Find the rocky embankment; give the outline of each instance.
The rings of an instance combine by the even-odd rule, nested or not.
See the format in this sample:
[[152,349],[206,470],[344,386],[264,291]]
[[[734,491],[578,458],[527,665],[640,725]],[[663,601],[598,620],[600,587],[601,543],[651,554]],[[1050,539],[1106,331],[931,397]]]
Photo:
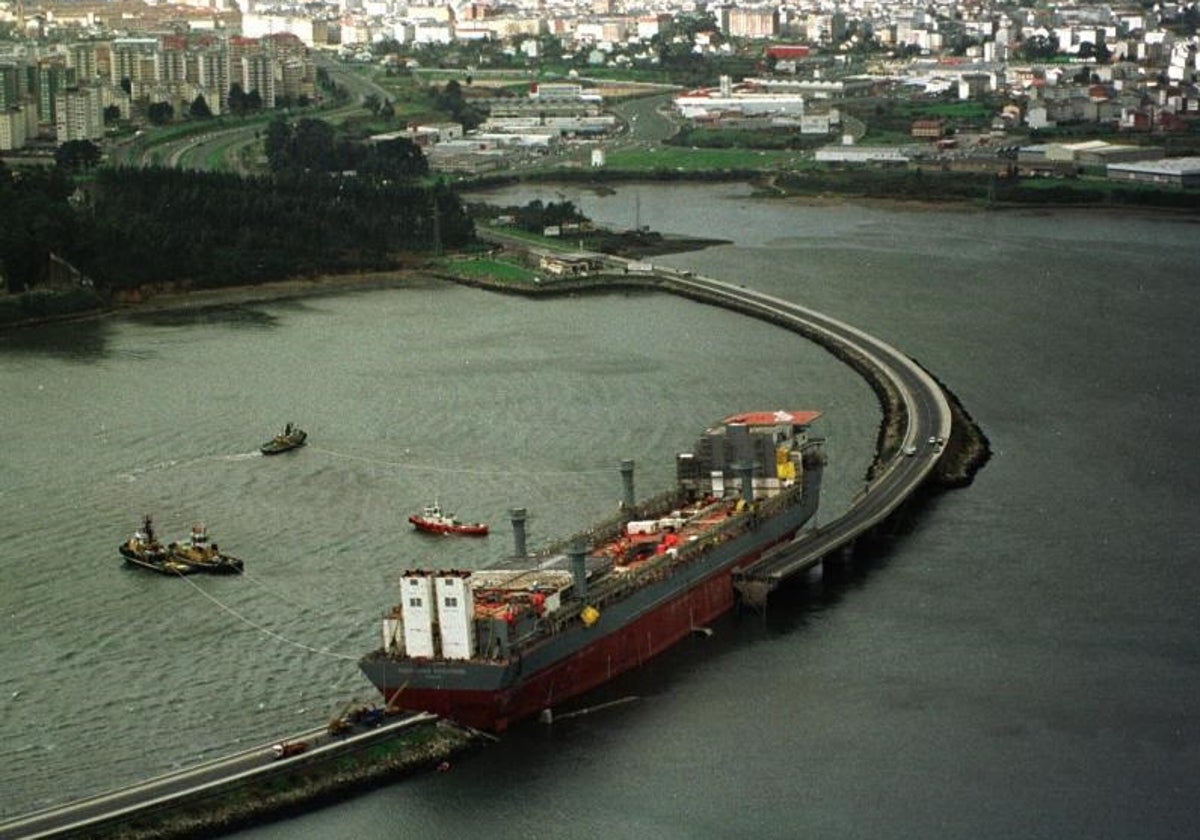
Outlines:
[[236,786],[225,786],[206,796],[194,797],[149,811],[141,811],[126,820],[56,836],[90,838],[94,840],[188,840],[213,837],[328,805],[416,773],[450,769],[450,759],[478,746],[482,736],[444,720],[406,731],[394,738],[320,760],[312,760]]

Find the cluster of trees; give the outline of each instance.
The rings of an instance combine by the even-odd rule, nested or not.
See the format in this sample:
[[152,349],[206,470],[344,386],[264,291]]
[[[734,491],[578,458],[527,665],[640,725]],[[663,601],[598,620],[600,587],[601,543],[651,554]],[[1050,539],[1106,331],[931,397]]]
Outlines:
[[668,145],[703,148],[733,148],[767,150],[784,150],[810,148],[828,143],[828,138],[822,135],[803,135],[791,128],[774,128],[746,130],[732,129],[711,129],[685,126],[674,135],[663,142]]
[[90,140],[71,140],[60,145],[55,151],[55,162],[60,169],[68,173],[72,173],[82,170],[88,170],[99,164],[103,155],[101,148]]
[[437,110],[446,114],[453,120],[462,124],[465,130],[469,131],[476,128],[483,123],[487,115],[479,108],[470,104],[464,96],[460,83],[456,80],[450,80],[443,87],[431,86],[430,91],[433,107]]
[[[1027,61],[1049,61],[1062,56],[1058,47],[1058,43],[1055,39],[1039,34],[1035,34],[1021,42],[1014,51],[1016,56]],[[1111,59],[1111,51],[1104,42],[1100,40],[1098,44],[1084,42],[1079,45],[1078,57],[1089,60],[1093,60],[1101,64],[1107,64]]]
[[[236,82],[231,85],[228,100],[229,112],[235,116],[243,117],[259,113],[264,107],[260,93],[256,90],[245,92],[240,84]],[[163,101],[150,103],[146,110],[147,119],[154,125],[165,125],[173,121],[176,116],[174,107],[170,103]],[[213,117],[211,107],[203,95],[199,93],[187,108],[187,116],[194,119],[209,119]],[[302,106],[308,105],[308,98],[301,95],[296,103],[284,102],[276,103],[280,105],[296,104]],[[110,114],[106,109],[105,118],[107,124]],[[119,116],[119,109],[113,119]]]
[[472,205],[468,208],[472,214],[492,217],[511,216],[516,227],[534,233],[541,234],[546,227],[575,224],[587,221],[586,217],[578,211],[572,201],[552,202],[545,203],[538,199],[530,202],[523,206],[498,207],[486,204]]
[[[244,91],[240,83],[235,82],[231,85],[228,100],[228,109],[231,114],[238,117],[247,117],[261,112],[265,109],[260,93],[256,90]],[[174,106],[165,101],[148,103],[145,107],[147,119],[154,125],[166,125],[175,120],[177,116]],[[185,115],[193,119],[210,119],[214,116],[210,105],[201,93],[188,105]],[[286,98],[277,98],[276,107],[305,107],[310,104],[309,96],[301,95],[294,100]],[[114,124],[120,120],[120,109],[114,105],[104,108],[104,121],[106,125]],[[324,77],[328,82],[328,74]],[[331,89],[335,94],[337,89]],[[128,80],[122,80],[127,84]]]
[[77,219],[69,201],[75,187],[62,169],[40,167],[17,171],[9,168],[0,160],[0,278],[6,291],[16,294],[44,283],[48,275],[50,244],[68,247],[77,239]]
[[53,169],[14,173],[0,167],[0,271],[11,293],[36,288],[46,280],[51,254],[66,260],[106,292],[168,281],[183,281],[202,288],[258,283],[317,273],[393,267],[411,253],[461,247],[473,240],[474,228],[456,195],[447,188],[356,178],[334,178],[322,173],[290,171],[262,177],[162,169],[100,169],[79,192],[61,170]]
[[393,180],[410,180],[428,175],[428,163],[419,147],[405,137],[373,142],[366,142],[339,135],[329,123],[315,118],[303,118],[291,124],[280,116],[268,125],[263,145],[272,172],[293,171],[327,173],[355,172],[360,178],[373,178]]
[[443,186],[421,186],[355,178],[334,178],[322,173],[289,171],[254,179],[225,174],[154,169],[126,171],[102,170],[97,177],[90,221],[97,246],[77,266],[112,289],[183,278],[204,287],[250,284],[305,274],[384,268],[394,265],[400,255],[463,246],[473,239],[473,226],[455,195]]

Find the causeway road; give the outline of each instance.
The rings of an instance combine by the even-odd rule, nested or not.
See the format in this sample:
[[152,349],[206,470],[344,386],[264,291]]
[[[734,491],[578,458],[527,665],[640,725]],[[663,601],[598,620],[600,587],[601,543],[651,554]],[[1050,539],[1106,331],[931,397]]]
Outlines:
[[856,358],[860,369],[867,368],[873,377],[890,385],[903,407],[904,426],[897,451],[886,454],[880,469],[844,515],[821,528],[802,532],[794,543],[775,551],[741,573],[744,579],[761,583],[758,594],[761,598],[788,576],[817,563],[882,523],[929,478],[944,450],[951,431],[952,411],[945,391],[919,364],[882,340],[844,322],[789,301],[731,283],[698,276],[690,272],[654,268],[653,275],[663,287],[678,294],[725,306],[790,327]]

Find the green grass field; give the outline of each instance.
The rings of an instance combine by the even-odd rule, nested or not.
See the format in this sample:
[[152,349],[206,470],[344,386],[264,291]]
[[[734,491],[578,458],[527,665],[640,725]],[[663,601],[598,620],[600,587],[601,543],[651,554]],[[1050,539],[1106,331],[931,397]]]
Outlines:
[[483,258],[469,258],[465,259],[453,259],[444,261],[443,266],[448,272],[462,276],[478,278],[507,283],[529,284],[534,282],[535,272],[525,267],[508,261]]
[[664,146],[659,148],[630,150],[614,150],[607,155],[607,167],[614,169],[641,171],[670,170],[679,171],[764,170],[786,168],[790,169],[803,168],[805,157],[801,152],[791,151],[728,149],[679,148]]

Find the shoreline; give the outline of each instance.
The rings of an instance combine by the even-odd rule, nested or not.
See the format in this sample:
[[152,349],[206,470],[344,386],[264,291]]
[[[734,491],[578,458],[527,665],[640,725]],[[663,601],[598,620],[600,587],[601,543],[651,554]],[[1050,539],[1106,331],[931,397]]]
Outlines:
[[115,300],[103,306],[69,314],[34,318],[0,324],[0,332],[22,330],[42,326],[118,317],[134,317],[159,313],[193,311],[293,299],[299,299],[378,289],[401,288],[434,279],[432,271],[403,267],[394,270],[305,277],[259,284],[193,289],[172,286],[158,290],[139,290],[133,299]]
[[1200,212],[1186,208],[1160,207],[1141,205],[1119,205],[1107,203],[1036,204],[995,201],[989,204],[970,199],[930,199],[831,193],[812,194],[794,193],[779,190],[774,192],[759,192],[758,196],[769,200],[785,202],[799,206],[824,207],[850,206],[875,207],[901,212],[1008,213],[1026,213],[1039,216],[1065,212],[1084,214],[1110,214],[1124,218],[1138,216],[1143,218],[1200,223]]
[[[0,332],[58,323],[69,323],[90,319],[233,306],[367,290],[397,288],[429,280],[464,281],[441,274],[436,266],[400,264],[395,269],[307,276],[258,284],[210,288],[189,288],[170,281],[126,293],[125,299],[116,299],[98,308],[0,323]],[[1141,205],[1087,204],[1037,204],[994,202],[989,204],[967,199],[908,198],[831,192],[811,193],[791,192],[775,183],[774,178],[740,178],[754,190],[754,197],[808,207],[872,207],[907,213],[951,212],[956,213],[1022,213],[1040,216],[1063,212],[1141,217],[1200,224],[1200,215],[1192,209]],[[615,255],[635,259],[699,250],[729,241],[664,235],[659,242],[623,250]],[[598,191],[613,189],[610,181],[590,185]],[[655,183],[634,178],[614,183]],[[564,183],[580,184],[567,178]]]
[[330,274],[257,284],[231,286],[212,289],[179,289],[148,294],[144,299],[120,301],[97,313],[103,315],[134,315],[147,313],[208,308],[312,297],[349,292],[403,287],[431,277],[430,273],[409,268],[399,268],[393,271],[341,274]]

